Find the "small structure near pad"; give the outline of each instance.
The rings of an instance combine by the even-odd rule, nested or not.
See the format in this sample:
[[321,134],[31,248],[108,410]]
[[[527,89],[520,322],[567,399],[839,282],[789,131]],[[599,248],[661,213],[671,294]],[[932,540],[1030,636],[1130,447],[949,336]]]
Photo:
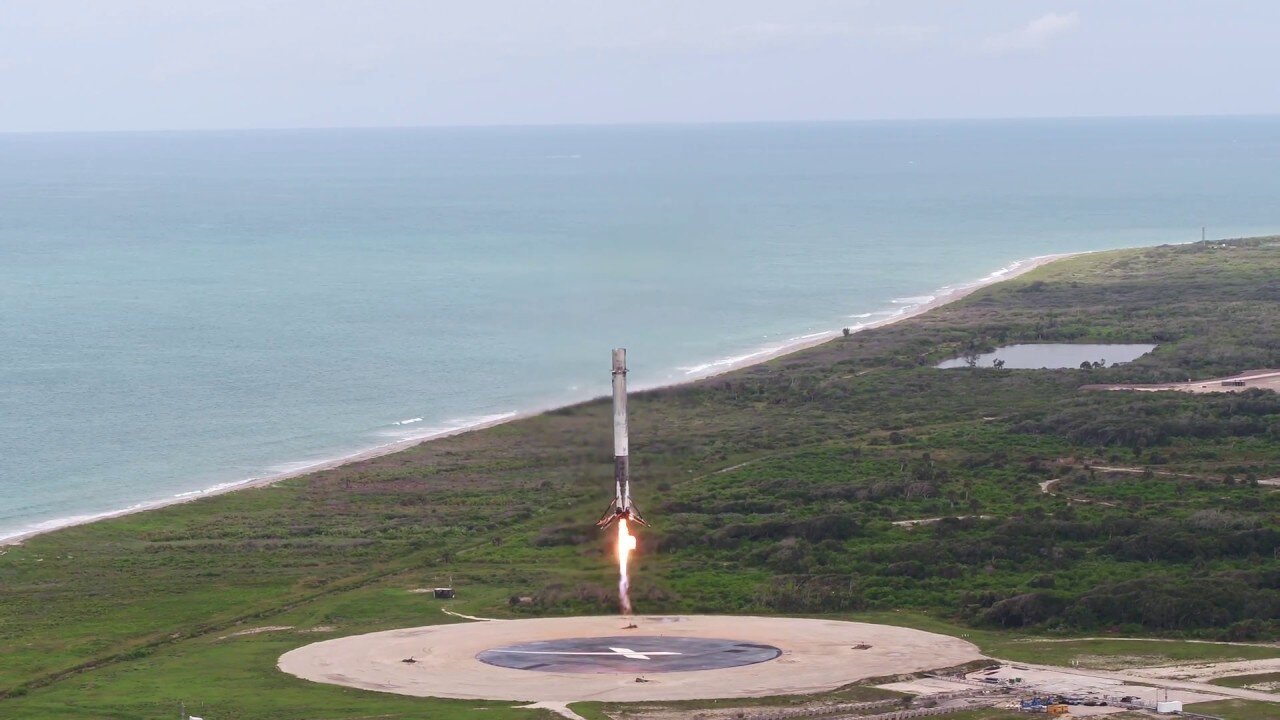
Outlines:
[[654,636],[612,636],[560,639],[521,643],[485,650],[476,655],[477,659],[487,664],[514,669],[564,673],[659,673],[721,669],[766,662],[779,657],[783,651],[771,645],[713,638]]

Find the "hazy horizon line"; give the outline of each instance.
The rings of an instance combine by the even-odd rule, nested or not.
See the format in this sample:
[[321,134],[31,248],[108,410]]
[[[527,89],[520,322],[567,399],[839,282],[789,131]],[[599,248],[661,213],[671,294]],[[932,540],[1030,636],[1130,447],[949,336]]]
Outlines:
[[101,129],[63,130],[0,130],[0,136],[25,135],[75,135],[255,132],[306,132],[372,130],[458,130],[491,129],[580,128],[597,127],[601,128],[763,125],[813,125],[995,122],[1020,122],[1085,120],[1198,120],[1221,119],[1261,119],[1280,118],[1280,113],[1229,113],[1224,114],[1153,114],[1010,116],[944,116],[909,118],[874,118],[763,120],[659,120],[616,122],[570,121],[562,122],[504,122],[459,124],[447,123],[313,126],[244,126],[222,127]]

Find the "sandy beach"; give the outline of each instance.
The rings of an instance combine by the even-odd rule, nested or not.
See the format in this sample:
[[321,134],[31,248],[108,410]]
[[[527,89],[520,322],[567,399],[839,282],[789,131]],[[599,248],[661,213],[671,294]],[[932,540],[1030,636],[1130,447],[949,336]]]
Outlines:
[[[554,405],[505,414],[462,427],[426,434],[392,442],[345,455],[298,466],[283,472],[232,482],[101,513],[55,519],[0,539],[0,547],[21,544],[24,540],[58,530],[190,502],[239,490],[268,486],[279,482],[394,453],[422,444],[536,416],[564,405]],[[942,288],[929,295],[929,300],[907,306],[879,320],[848,326],[851,333],[882,327],[920,315],[960,299],[981,288],[1014,278],[1057,260],[1090,253],[1080,252],[1043,255],[1014,262],[976,281]],[[842,335],[843,327],[801,336],[738,356],[704,364],[691,371],[679,382],[637,387],[639,391],[682,385],[731,372],[822,344]]]

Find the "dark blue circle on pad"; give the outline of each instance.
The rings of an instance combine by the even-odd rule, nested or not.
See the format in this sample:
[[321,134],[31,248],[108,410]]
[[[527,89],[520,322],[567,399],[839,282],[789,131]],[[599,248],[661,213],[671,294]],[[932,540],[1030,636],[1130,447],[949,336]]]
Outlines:
[[729,668],[770,661],[780,656],[782,651],[771,645],[732,640],[707,638],[651,636],[613,636],[615,637],[573,638],[520,643],[482,651],[475,657],[486,664],[516,669],[550,672],[598,674],[603,673],[619,673],[636,674],[693,671]]

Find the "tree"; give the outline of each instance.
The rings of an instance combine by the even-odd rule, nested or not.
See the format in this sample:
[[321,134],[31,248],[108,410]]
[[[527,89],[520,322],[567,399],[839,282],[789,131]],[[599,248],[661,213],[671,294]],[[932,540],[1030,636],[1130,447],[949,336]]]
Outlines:
[[1000,370],[1004,368],[1005,364],[1005,360],[999,358],[995,358],[992,363],[993,368]]

